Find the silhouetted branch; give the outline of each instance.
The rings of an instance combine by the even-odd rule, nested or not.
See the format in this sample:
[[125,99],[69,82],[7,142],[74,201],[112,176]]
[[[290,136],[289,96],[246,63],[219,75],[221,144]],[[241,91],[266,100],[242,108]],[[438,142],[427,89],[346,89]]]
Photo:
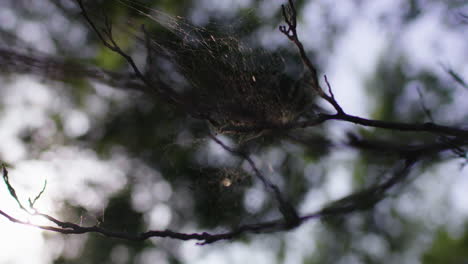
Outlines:
[[[281,219],[251,224],[242,225],[231,231],[220,233],[183,233],[170,230],[155,230],[134,234],[109,230],[96,225],[87,227],[70,222],[65,222],[35,209],[34,205],[44,192],[46,184],[34,200],[29,200],[31,211],[22,205],[14,188],[10,183],[7,169],[3,166],[3,179],[11,195],[21,209],[30,214],[40,216],[48,220],[52,225],[39,225],[18,219],[1,210],[0,214],[12,222],[55,232],[66,234],[98,233],[108,237],[139,241],[154,237],[164,237],[181,240],[198,240],[200,244],[207,244],[222,240],[231,239],[247,233],[267,233],[287,230],[298,226],[310,219],[319,219],[323,217],[337,216],[361,210],[367,210],[386,197],[389,190],[406,179],[413,165],[425,155],[451,149],[458,156],[466,155],[466,151],[460,147],[467,144],[468,138],[468,131],[460,128],[437,125],[433,123],[414,124],[366,119],[346,114],[335,98],[331,84],[325,75],[324,77],[328,90],[328,95],[319,84],[319,75],[317,69],[309,58],[297,34],[297,12],[294,5],[293,0],[289,0],[289,4],[282,9],[286,25],[279,28],[282,33],[295,44],[299,51],[301,59],[307,69],[312,75],[311,84],[314,91],[322,98],[332,105],[336,112],[335,114],[320,113],[314,118],[307,121],[237,127],[223,127],[222,131],[256,132],[267,129],[285,129],[304,128],[321,124],[329,120],[336,120],[355,123],[363,126],[381,128],[402,131],[427,132],[442,135],[440,143],[402,146],[386,142],[365,140],[350,136],[350,144],[363,149],[375,149],[394,152],[400,155],[404,160],[401,165],[397,166],[388,178],[379,183],[340,199],[314,213],[300,216],[296,210],[283,196],[279,188],[266,177],[262,173],[248,154],[227,145],[216,137],[210,134],[210,138],[227,151],[244,159],[252,169],[255,175],[274,196],[282,215]],[[104,28],[100,29],[92,20],[83,4],[82,0],[76,0],[82,11],[83,17],[89,24],[100,40],[107,48],[123,57],[134,71],[133,78],[145,92],[161,95],[170,102],[175,102],[180,104],[178,94],[168,87],[162,86],[155,90],[149,77],[142,73],[135,63],[132,57],[122,50],[114,39],[112,33],[112,26],[109,20],[105,15]],[[9,61],[28,61],[42,68],[42,60],[10,52]],[[73,69],[87,76],[98,78],[99,72],[73,66]],[[150,53],[149,37],[147,31],[142,27],[148,51]],[[152,66],[152,55],[148,56],[148,66]],[[0,58],[8,53],[0,49]],[[113,73],[104,72],[111,78]]]
[[330,103],[335,109],[339,113],[344,113],[341,107],[335,99],[330,86],[325,76],[325,79],[329,88],[330,95],[328,95],[324,92],[319,83],[318,72],[316,68],[308,57],[304,48],[304,47],[297,34],[297,12],[295,8],[293,0],[288,0],[288,6],[282,5],[282,10],[284,19],[287,26],[280,26],[279,29],[284,35],[296,45],[299,51],[301,59],[307,68],[310,72],[312,76],[312,87],[314,91],[318,93],[318,95]]
[[27,209],[23,206],[18,197],[16,193],[16,191],[10,183],[9,181],[8,170],[7,170],[5,165],[3,163],[2,165],[2,170],[3,180],[6,185],[10,195],[14,198],[18,205],[21,209],[27,211]]
[[463,129],[455,127],[443,126],[428,122],[419,124],[382,121],[378,120],[367,119],[359,117],[346,114],[338,114],[332,115],[324,114],[320,114],[319,120],[323,120],[323,122],[330,120],[338,120],[350,122],[361,125],[369,127],[383,128],[387,129],[403,131],[414,132],[427,132],[437,134],[441,134],[454,136],[462,138],[468,138],[468,130]]
[[91,27],[101,41],[104,46],[123,57],[131,67],[135,74],[137,78],[141,80],[145,85],[145,90],[152,94],[156,93],[161,96],[169,102],[167,103],[176,103],[180,104],[179,95],[173,90],[165,86],[161,86],[157,87],[158,89],[155,88],[153,83],[147,78],[143,74],[138,67],[131,56],[122,50],[116,41],[114,40],[112,30],[112,25],[107,16],[104,14],[104,28],[101,30],[99,29],[90,17],[82,1],[83,0],[75,0],[78,4],[82,12],[82,15]]
[[468,140],[453,138],[440,137],[438,142],[422,144],[413,144],[405,145],[394,141],[374,140],[362,139],[356,135],[352,134],[348,134],[348,144],[353,147],[363,150],[367,150],[386,153],[392,153],[404,158],[417,158],[430,156],[441,152],[450,150],[460,157],[465,157],[466,153],[461,147],[468,145]]
[[[237,132],[242,133],[257,132],[265,130],[282,130],[298,128],[302,128],[319,125],[329,120],[337,120],[349,122],[369,127],[381,128],[401,131],[426,132],[442,135],[456,136],[462,138],[468,138],[468,130],[455,127],[444,126],[435,124],[431,122],[419,124],[413,123],[392,122],[368,119],[346,114],[335,98],[330,84],[325,75],[325,81],[328,87],[329,95],[327,95],[319,85],[318,74],[316,68],[308,57],[296,31],[297,23],[297,13],[293,1],[289,0],[289,5],[283,7],[283,15],[287,26],[280,26],[280,31],[288,37],[297,47],[303,62],[312,75],[312,87],[319,95],[333,106],[337,113],[332,115],[323,113],[319,114],[316,119],[299,122],[291,122],[283,124],[257,124],[250,126],[236,126],[228,125],[221,128],[220,132]],[[83,5],[81,0],[76,0],[80,6],[84,17],[88,22],[106,47],[120,55],[127,60],[133,69],[136,75],[147,87],[151,87],[151,83],[140,71],[130,56],[120,49],[118,45],[114,40],[112,36],[112,28],[110,23],[106,18],[105,29],[101,32],[88,15]],[[169,95],[170,101],[178,101],[178,96],[168,87],[161,88]],[[146,37],[148,37],[145,31],[144,32]]]
[[243,133],[256,132],[264,130],[285,130],[303,128],[316,126],[331,120],[336,120],[348,122],[368,127],[380,128],[398,131],[413,132],[425,132],[440,135],[446,135],[459,137],[464,139],[468,138],[468,130],[460,128],[440,125],[429,122],[423,123],[412,123],[394,122],[368,119],[351,115],[344,113],[331,114],[319,113],[316,118],[310,120],[284,124],[272,125],[273,124],[241,127],[231,126],[227,126],[222,129],[223,132],[241,132]]
[[4,73],[21,74],[31,74],[53,80],[62,81],[68,81],[74,79],[84,78],[106,84],[115,88],[141,91],[145,91],[145,85],[133,74],[118,73],[94,67],[85,66],[72,60],[66,61],[61,60],[54,57],[38,53],[28,54],[23,53],[9,49],[0,48],[0,67]]
[[463,87],[463,88],[468,89],[468,83],[456,72],[452,69],[447,69],[448,74],[453,78],[453,80]]
[[[338,120],[350,122],[364,126],[381,128],[404,131],[425,132],[455,136],[464,138],[468,138],[468,130],[460,129],[460,128],[437,125],[433,123],[415,124],[382,121],[376,120],[371,120],[346,114],[334,97],[331,86],[325,75],[325,81],[328,87],[329,95],[325,94],[319,84],[318,79],[318,74],[316,68],[308,57],[302,44],[298,37],[296,29],[297,25],[297,14],[293,0],[288,0],[289,4],[286,6],[282,5],[283,16],[287,26],[280,26],[279,30],[291,40],[297,47],[299,51],[301,59],[312,74],[312,87],[320,96],[331,104],[336,109],[337,113],[333,115],[325,114],[320,114],[318,118],[314,120],[292,124],[286,124],[287,128],[301,128],[317,125],[329,120]],[[459,78],[454,78],[459,80]]]
[[357,192],[331,203],[330,205],[324,208],[317,213],[306,216],[307,217],[316,218],[318,214],[322,217],[335,216],[358,211],[371,209],[374,206],[380,201],[384,199],[389,189],[402,182],[406,179],[413,165],[417,162],[417,158],[412,157],[403,161],[403,164],[395,169],[395,171],[391,177],[381,183],[376,184],[365,189]]
[[280,191],[278,187],[266,178],[260,171],[252,159],[249,155],[243,152],[230,147],[225,144],[215,136],[210,134],[210,138],[214,140],[220,146],[227,151],[246,160],[254,172],[256,177],[261,180],[261,181],[268,190],[273,192],[274,196],[277,201],[279,205],[279,209],[286,221],[287,224],[291,229],[299,224],[299,218],[296,210],[283,196]]
[[[397,168],[391,177],[381,183],[350,195],[331,203],[327,206],[317,212],[298,217],[293,227],[287,218],[280,219],[252,224],[242,225],[231,231],[220,233],[183,233],[170,230],[152,230],[135,234],[126,232],[112,231],[101,227],[97,225],[86,227],[70,222],[61,221],[49,215],[40,212],[34,209],[33,212],[26,210],[21,204],[12,185],[9,182],[7,169],[3,166],[3,178],[12,196],[18,203],[20,208],[31,215],[41,216],[57,226],[35,224],[28,221],[21,220],[10,215],[2,210],[0,210],[0,214],[11,222],[34,227],[44,230],[65,234],[74,234],[97,233],[111,238],[115,238],[132,241],[142,241],[154,237],[169,238],[186,241],[187,240],[198,240],[200,245],[210,244],[222,240],[226,240],[233,239],[245,234],[252,233],[270,233],[288,230],[292,228],[300,225],[309,220],[342,215],[361,210],[366,210],[371,208],[381,200],[385,198],[385,194],[389,189],[405,179],[416,161],[416,159],[407,159],[399,169]],[[233,149],[227,146],[220,141],[220,146],[226,146],[228,151],[232,153]],[[253,162],[254,171],[256,167]]]

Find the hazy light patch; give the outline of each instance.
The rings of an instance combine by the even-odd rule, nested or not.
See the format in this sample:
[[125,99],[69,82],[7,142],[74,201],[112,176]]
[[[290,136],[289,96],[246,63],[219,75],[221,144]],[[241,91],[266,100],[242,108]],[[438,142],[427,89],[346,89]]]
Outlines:
[[[44,250],[44,239],[39,229],[12,223],[1,216],[0,225],[0,232],[2,235],[2,239],[0,239],[0,258],[3,263],[22,263],[26,264],[33,263],[51,263],[52,260],[50,254]],[[2,210],[4,209],[2,202]]]
[[7,111],[15,112],[19,112],[23,117],[15,122],[11,122],[14,120],[9,120],[9,123],[18,124],[22,124],[23,127],[25,123],[33,125],[41,125],[46,116],[44,111],[48,109],[52,102],[53,94],[46,86],[42,85],[32,78],[24,77],[15,79],[17,80],[11,85],[7,86],[6,93],[2,99],[3,103]]
[[62,254],[65,259],[78,259],[85,246],[86,240],[87,242],[86,236],[76,236],[72,235],[70,236],[66,236],[65,235],[63,244],[67,245],[63,248]]
[[3,6],[0,10],[0,28],[1,28],[5,30],[12,30],[15,28],[17,21],[16,15],[12,12],[10,8],[4,7]]
[[258,11],[258,14],[264,18],[270,18],[274,16],[280,7],[281,6],[277,4],[279,3],[269,0],[264,0],[260,2],[259,5],[258,9],[255,11]]
[[276,263],[277,256],[276,255],[277,247],[273,247],[272,243],[266,243],[265,239],[258,238],[248,244],[236,242],[221,246],[217,246],[215,250],[204,247],[200,250],[202,251],[199,258],[195,259],[194,257],[187,254],[184,261],[188,263],[201,264],[238,263]]
[[[417,191],[402,193],[396,200],[396,208],[400,214],[407,218],[419,221],[426,226],[429,230],[433,231],[441,225],[445,225],[448,229],[457,230],[463,226],[463,221],[459,221],[464,212],[457,209],[457,202],[463,202],[463,198],[457,201],[456,189],[451,191],[450,187],[456,185],[456,179],[462,179],[463,174],[460,174],[459,165],[456,160],[450,160],[433,166],[431,169],[418,176],[414,183]],[[451,213],[442,215],[439,213],[450,209]]]
[[330,83],[337,99],[346,112],[362,116],[366,116],[374,106],[369,99],[364,84],[364,80],[373,74],[384,46],[386,38],[373,23],[362,19],[358,19],[351,25],[346,33],[337,40],[336,48],[333,53],[327,66],[326,72]]
[[[23,143],[15,137],[6,137],[2,136],[2,134],[0,131],[0,138],[2,138],[2,144],[0,144],[0,153],[1,153],[0,157],[3,162],[14,163],[19,160],[23,159],[27,153]],[[1,127],[0,125],[0,129],[1,131]]]
[[286,157],[286,153],[278,148],[271,148],[270,150],[265,153],[265,157],[263,159],[269,170],[272,172],[278,169],[283,163]]
[[[399,214],[403,215],[408,218],[418,220],[421,216],[421,208],[419,208],[418,204],[422,203],[421,198],[414,194],[408,193],[402,193],[395,201],[395,205],[397,210]],[[419,177],[423,177],[425,176],[421,176]]]
[[137,260],[136,263],[139,264],[152,264],[156,263],[161,264],[169,264],[166,253],[163,252],[159,250],[153,249],[146,249],[139,255]]
[[104,117],[109,111],[109,102],[101,97],[94,94],[90,94],[92,95],[87,96],[85,100],[85,106],[84,108],[86,112],[95,117]]
[[[49,235],[48,237],[47,235],[45,247],[47,248],[47,253],[49,253],[50,254],[52,259],[57,259],[62,253],[67,245],[65,245],[65,237],[61,235]],[[46,263],[50,263],[53,261],[50,261]],[[83,238],[80,239],[84,240]]]
[[318,187],[317,185],[320,181],[323,173],[323,169],[316,164],[317,163],[309,163],[304,166],[304,168],[303,173],[305,178],[308,182],[308,185],[311,187],[308,189],[313,189],[314,187]]
[[363,11],[360,15],[363,13],[365,17],[374,21],[378,21],[384,14],[396,16],[396,13],[401,13],[402,8],[401,7],[407,2],[404,0],[381,0],[379,1],[367,1],[367,2],[362,11]]
[[282,46],[286,46],[290,44],[288,39],[275,28],[272,29],[270,26],[263,26],[265,27],[261,27],[256,31],[254,41],[256,41],[260,43],[262,47],[268,50],[274,51],[275,50]]
[[359,256],[352,254],[346,254],[348,255],[341,256],[337,264],[361,264],[365,263],[365,262],[361,260]]
[[[16,79],[12,85],[5,86],[5,90],[3,96],[0,100],[4,106],[4,110],[0,116],[0,137],[3,143],[0,146],[0,158],[5,161],[14,163],[22,159],[27,155],[25,147],[23,143],[18,137],[24,129],[39,129],[43,132],[48,132],[42,129],[46,127],[49,121],[48,112],[52,104],[53,93],[44,86],[35,81],[35,79],[26,77],[22,77]],[[36,136],[45,134],[37,133]]]
[[149,213],[149,214],[145,215],[145,219],[147,223],[149,229],[154,230],[159,230],[166,229],[167,227],[170,223],[172,216],[172,212],[170,208],[166,204],[162,203],[159,203],[154,206],[153,207]]
[[[188,243],[183,243],[181,244],[179,249],[178,250],[178,255],[181,259],[186,260],[191,260],[200,258],[200,256],[203,250],[199,245],[196,245],[196,243],[190,242]],[[215,245],[214,245],[215,247],[217,246]]]
[[[10,181],[24,206],[28,206],[27,198],[34,199],[42,188],[45,179],[49,180],[45,191],[34,207],[41,212],[61,218],[54,214],[58,209],[56,201],[66,199],[85,207],[89,210],[98,210],[103,208],[109,195],[123,187],[127,183],[123,173],[128,170],[127,163],[121,161],[121,156],[107,161],[98,160],[93,152],[63,147],[54,151],[46,152],[43,156],[49,161],[32,160],[19,162],[9,170]],[[12,259],[16,263],[50,263],[54,257],[61,253],[63,249],[53,247],[57,250],[45,250],[49,242],[54,244],[54,238],[46,243],[41,235],[44,231],[18,224],[11,223],[1,217],[0,231],[5,239],[0,239],[0,259],[5,260]],[[3,210],[15,217],[36,224],[43,224],[52,225],[52,223],[39,216],[31,216],[20,210],[14,199],[8,195],[5,187],[0,198]],[[63,253],[66,258],[76,258],[80,253],[85,241],[82,236],[67,236]],[[7,256],[3,257],[1,252],[8,252]]]
[[231,12],[241,8],[245,8],[250,6],[252,1],[250,0],[202,0],[200,4],[202,6],[208,10],[211,11],[227,12]]
[[468,197],[467,193],[468,187],[468,168],[466,165],[463,169],[459,170],[453,169],[453,175],[459,175],[454,177],[454,181],[452,187],[453,188],[450,194],[450,200],[454,208],[461,214],[466,218],[468,215]]
[[231,12],[236,9],[248,7],[251,3],[251,0],[202,0],[200,4],[202,6],[208,10],[213,11],[227,12]]
[[168,182],[164,181],[159,181],[153,185],[153,188],[152,193],[157,200],[164,202],[169,200],[172,194],[172,190],[171,186]]
[[139,212],[145,212],[148,210],[152,207],[153,201],[151,193],[147,184],[136,184],[133,189],[132,191],[131,200],[132,208]]
[[83,135],[87,133],[90,127],[90,125],[88,117],[84,112],[77,110],[73,110],[67,112],[64,117],[64,131],[66,135],[73,138],[74,137],[78,137]]
[[[299,37],[303,43],[306,49],[318,49],[324,46],[324,35],[326,31],[323,19],[323,17],[325,10],[324,6],[320,3],[316,1],[310,1],[309,5],[306,5],[301,13],[301,15],[298,19],[298,24],[297,29]],[[288,39],[282,33],[277,33],[286,39]],[[290,45],[294,45],[291,42]]]
[[192,22],[199,25],[207,23],[209,19],[209,15],[207,13],[215,16],[219,18],[224,17],[224,18],[228,17],[230,18],[234,15],[236,11],[240,9],[250,7],[252,0],[203,0],[197,4],[195,8],[191,13],[191,18]]
[[19,171],[17,175],[22,175],[32,181],[36,181],[36,185],[44,182],[40,179],[30,179],[31,176],[38,175],[37,173],[42,168],[46,168],[40,176],[42,177],[46,176],[48,180],[48,185],[46,189],[46,195],[41,200],[47,197],[58,199],[68,199],[77,203],[91,210],[97,210],[103,207],[109,195],[123,187],[126,183],[125,173],[127,168],[123,167],[122,163],[112,160],[109,161],[99,160],[93,152],[71,147],[61,147],[44,153],[43,157],[46,161],[25,161],[18,164]]
[[316,238],[317,236],[318,226],[314,220],[311,220],[296,228],[285,234],[285,241],[289,241],[286,245],[285,254],[285,259],[284,263],[287,264],[304,263],[304,257],[307,256],[313,255],[317,248]]
[[111,252],[110,258],[112,261],[112,263],[119,264],[121,264],[128,263],[130,255],[129,249],[126,247],[122,245],[118,245],[114,247]]
[[313,189],[306,194],[304,199],[299,208],[300,208],[299,211],[304,214],[314,213],[315,212],[319,210],[325,205],[328,200],[324,192],[320,190],[317,190]]
[[51,40],[49,33],[45,27],[41,23],[31,22],[24,22],[17,26],[17,36],[24,41],[39,51],[47,53],[54,53],[56,50],[54,43]]
[[[152,210],[153,206],[158,202],[163,202],[171,196],[172,192],[171,187],[166,185],[167,184],[162,178],[160,172],[140,162],[136,162],[131,165],[132,169],[131,176],[135,181],[133,187],[131,196],[131,200],[132,208],[139,212],[146,213]],[[147,218],[148,222],[150,222],[152,218]]]
[[59,12],[54,12],[50,14],[49,19],[47,25],[48,29],[55,33],[59,33],[66,34],[70,27],[71,22]]
[[[210,139],[205,145],[205,146],[198,150],[196,157],[197,161],[204,164],[217,165],[226,165],[232,163],[234,159],[231,154],[227,151],[215,141]],[[218,139],[228,146],[232,146],[233,142],[228,138],[224,136],[218,135]]]
[[267,196],[266,197],[265,191],[259,189],[260,188],[255,188],[250,188],[246,193],[244,197],[244,206],[248,212],[253,214],[258,212],[262,207],[264,203]]
[[328,196],[328,199],[333,200],[343,198],[343,196],[348,195],[353,189],[352,175],[353,169],[353,165],[357,157],[356,153],[354,151],[346,150],[339,151],[337,150],[323,162],[326,164],[335,164],[332,166],[327,167],[327,171],[325,179],[323,185],[322,190],[324,194]]
[[144,179],[140,182],[136,183],[133,188],[131,197],[132,207],[136,210],[140,212],[146,212],[150,210],[156,202],[164,202],[168,201],[172,194],[172,189],[169,183],[163,180],[157,181],[154,183],[151,181],[155,179],[153,176],[153,179]]
[[449,64],[455,68],[466,67],[466,62],[468,55],[466,39],[460,38],[460,33],[448,28],[446,25],[442,24],[442,14],[438,10],[424,15],[407,26],[401,37],[401,45],[404,53],[420,70],[429,70],[436,73],[442,73],[442,68],[439,63],[445,64]]
[[[337,22],[337,23],[342,25],[346,23],[352,19],[354,14],[357,12],[356,8],[356,2],[354,1],[346,1],[340,2],[339,6],[335,3],[330,1],[321,1],[321,4],[327,7],[327,10],[330,10],[333,14],[333,15],[332,19]],[[304,13],[307,17],[308,17],[308,13]],[[361,11],[363,10],[358,10]]]
[[352,177],[351,173],[352,169],[350,166],[346,166],[342,164],[337,165],[329,168],[328,175],[324,184],[324,188],[331,199],[333,200],[341,198],[348,194],[352,191],[352,182],[351,177]]
[[15,167],[9,170],[9,174],[10,182],[17,191],[18,197],[25,197],[23,203],[27,205],[27,198],[30,197],[34,198],[41,191],[48,176],[53,173],[53,169],[49,166],[47,166],[44,162],[36,161],[31,161],[29,162],[21,162],[15,165]]
[[380,236],[371,233],[364,236],[358,241],[357,240],[356,247],[361,251],[366,252],[370,255],[374,257],[379,259],[385,256],[385,254],[388,250],[388,246],[389,246],[386,240],[385,240]]
[[105,98],[118,100],[124,103],[128,100],[129,96],[129,92],[120,89],[116,89],[107,85],[100,83],[94,83],[93,86],[95,88],[96,94]]

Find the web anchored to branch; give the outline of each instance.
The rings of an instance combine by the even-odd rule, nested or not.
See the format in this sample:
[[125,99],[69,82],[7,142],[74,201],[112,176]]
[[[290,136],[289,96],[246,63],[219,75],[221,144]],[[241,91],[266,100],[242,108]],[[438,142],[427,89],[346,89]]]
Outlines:
[[[286,25],[280,26],[279,30],[296,45],[303,63],[309,72],[303,80],[291,80],[283,74],[284,67],[283,58],[277,54],[271,54],[263,50],[251,48],[237,39],[225,29],[216,31],[194,26],[180,18],[174,18],[153,9],[142,10],[142,6],[130,0],[120,1],[156,22],[170,32],[168,40],[154,37],[143,26],[140,38],[145,41],[147,50],[147,60],[146,71],[139,70],[131,56],[121,49],[113,37],[111,23],[106,19],[102,31],[95,23],[89,15],[81,0],[77,0],[82,10],[83,15],[106,47],[122,56],[151,93],[155,92],[193,117],[209,121],[220,133],[257,133],[267,130],[285,130],[315,126],[330,120],[336,120],[358,124],[364,126],[402,131],[425,132],[468,139],[468,130],[431,123],[402,123],[368,119],[347,114],[335,98],[330,81],[324,75],[324,80],[327,86],[327,92],[321,87],[317,69],[307,55],[297,33],[297,12],[292,0],[282,8]],[[318,113],[312,118],[304,118],[313,96],[303,83],[311,87],[313,92],[326,101],[336,110],[336,114]],[[177,91],[171,88],[164,76],[173,74],[178,73],[186,87],[186,91]],[[172,65],[167,73],[157,61]]]
[[[286,25],[279,27],[280,31],[296,45],[303,63],[309,72],[308,78],[291,80],[282,75],[283,62],[281,56],[250,48],[234,37],[222,32],[216,32],[190,25],[180,20],[161,14],[150,17],[170,30],[169,40],[159,40],[151,35],[150,30],[142,26],[139,38],[144,41],[147,51],[147,66],[144,71],[139,68],[132,57],[122,49],[114,38],[111,23],[106,19],[102,30],[94,21],[81,0],[76,0],[81,9],[83,16],[103,44],[110,50],[124,58],[148,94],[159,96],[168,103],[181,109],[193,117],[210,122],[217,132],[242,134],[257,133],[267,130],[286,130],[316,126],[330,120],[350,122],[364,126],[403,131],[426,132],[444,136],[438,143],[406,146],[377,141],[364,140],[354,135],[349,136],[350,145],[363,149],[378,149],[399,154],[401,161],[393,169],[388,171],[388,177],[380,182],[328,205],[314,213],[300,214],[282,193],[279,187],[260,170],[247,152],[229,146],[211,133],[208,137],[229,153],[247,162],[256,177],[272,195],[281,214],[281,219],[242,225],[224,233],[183,233],[170,230],[157,230],[134,234],[105,229],[98,225],[84,226],[59,220],[34,208],[35,201],[42,195],[43,191],[30,202],[29,208],[21,203],[14,188],[10,183],[7,169],[3,166],[3,178],[11,196],[15,199],[21,209],[32,215],[38,215],[50,221],[51,225],[38,225],[13,217],[0,209],[0,214],[10,221],[64,234],[98,233],[110,237],[138,241],[156,237],[164,237],[182,240],[198,240],[202,245],[222,240],[235,238],[247,233],[267,233],[287,230],[299,226],[308,220],[332,217],[370,208],[384,198],[389,190],[407,178],[413,165],[428,155],[450,150],[461,157],[467,153],[460,147],[468,145],[468,130],[430,123],[416,124],[392,122],[367,119],[347,114],[335,98],[329,80],[324,75],[325,91],[320,84],[318,70],[309,58],[297,34],[297,11],[292,0],[282,10]],[[313,96],[305,92],[303,81],[308,83],[315,95],[329,103],[337,113],[319,113],[312,117],[304,115]],[[186,82],[186,89],[174,90],[163,76],[165,72],[160,69],[161,61],[167,62],[181,77],[181,82]],[[130,4],[135,2],[122,0],[121,2]],[[211,76],[207,80],[201,77]]]

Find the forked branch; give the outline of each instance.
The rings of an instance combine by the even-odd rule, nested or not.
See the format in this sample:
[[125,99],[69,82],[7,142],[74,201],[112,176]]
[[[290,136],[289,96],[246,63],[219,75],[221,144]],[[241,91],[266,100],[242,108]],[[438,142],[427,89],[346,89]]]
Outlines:
[[416,124],[384,121],[367,119],[346,114],[335,98],[330,83],[325,75],[324,78],[328,88],[329,95],[327,95],[319,85],[318,76],[318,71],[309,58],[306,53],[304,47],[297,34],[297,13],[293,0],[288,0],[288,6],[282,5],[283,15],[286,25],[282,25],[278,28],[285,36],[295,44],[299,51],[300,56],[303,62],[312,75],[312,87],[315,92],[333,106],[337,113],[332,115],[328,114],[319,114],[318,118],[314,120],[295,123],[297,124],[286,124],[287,128],[303,128],[320,124],[329,120],[338,120],[350,122],[364,126],[403,131],[426,132],[442,135],[448,135],[466,139],[468,138],[468,130],[460,128],[438,125],[431,122],[420,124]]
[[31,215],[41,216],[55,225],[41,225],[18,219],[0,209],[0,215],[14,223],[30,226],[44,230],[65,234],[74,234],[97,233],[112,238],[116,238],[131,241],[141,241],[155,237],[170,238],[183,241],[190,240],[197,240],[199,245],[204,245],[223,240],[227,240],[234,239],[249,233],[269,233],[285,231],[302,224],[309,220],[318,219],[325,217],[344,215],[356,211],[370,209],[377,203],[384,198],[387,191],[398,183],[402,182],[408,175],[412,166],[417,161],[414,159],[404,161],[404,165],[396,169],[388,179],[381,183],[350,195],[342,199],[336,201],[316,212],[302,216],[297,216],[296,222],[294,226],[284,218],[252,224],[248,224],[242,225],[230,231],[219,233],[183,233],[170,230],[152,230],[136,234],[110,230],[103,228],[98,225],[90,226],[83,226],[70,222],[62,221],[49,215],[40,212],[35,209],[32,211],[26,209],[21,204],[14,188],[9,182],[7,169],[3,165],[3,177],[4,181],[8,187],[10,193],[24,211]]
[[329,85],[328,80],[326,80],[327,84],[329,88],[330,95],[328,95],[324,92],[319,83],[318,71],[311,61],[307,55],[303,45],[298,36],[297,31],[297,11],[294,4],[293,0],[288,0],[288,6],[282,5],[282,11],[285,22],[287,25],[283,25],[279,26],[279,30],[290,40],[296,45],[299,51],[301,59],[306,67],[312,75],[312,89],[321,97],[330,103],[335,109],[339,113],[344,113],[343,110],[336,101]]
[[89,15],[84,5],[82,0],[75,0],[78,4],[81,10],[82,15],[91,27],[98,37],[104,46],[123,57],[131,67],[137,78],[141,80],[145,85],[146,91],[150,93],[154,94],[154,92],[161,96],[165,99],[170,103],[180,103],[178,94],[174,91],[166,86],[162,86],[158,87],[160,89],[155,89],[153,83],[147,78],[144,75],[140,70],[131,56],[121,49],[117,42],[115,40],[113,36],[112,29],[112,25],[108,17],[104,15],[104,29],[99,29],[97,25],[93,21]]
[[219,145],[224,149],[234,155],[241,157],[247,161],[254,172],[255,176],[263,183],[267,190],[272,192],[278,204],[279,209],[285,220],[287,226],[291,228],[296,227],[300,223],[298,214],[296,210],[292,204],[288,200],[284,198],[279,189],[278,186],[273,183],[264,176],[258,168],[255,163],[249,155],[241,151],[235,149],[228,146],[215,136],[210,134],[210,138],[212,139]]

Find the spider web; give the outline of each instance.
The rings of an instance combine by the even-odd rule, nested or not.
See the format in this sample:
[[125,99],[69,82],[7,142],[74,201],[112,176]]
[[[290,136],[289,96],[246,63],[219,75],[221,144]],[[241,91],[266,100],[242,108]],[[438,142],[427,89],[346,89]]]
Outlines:
[[303,88],[303,83],[294,81],[284,73],[285,63],[281,55],[250,46],[240,40],[241,36],[235,32],[232,27],[212,22],[203,27],[197,26],[180,17],[174,17],[160,11],[151,8],[132,0],[118,0],[124,5],[150,20],[159,27],[157,34],[151,33],[143,33],[134,26],[135,32],[139,32],[140,40],[146,41],[147,55],[147,76],[156,84],[165,84],[182,94],[183,106],[193,117],[208,120],[220,132],[226,132],[226,128],[265,127],[275,127],[287,124],[296,120],[304,110],[308,100]]

